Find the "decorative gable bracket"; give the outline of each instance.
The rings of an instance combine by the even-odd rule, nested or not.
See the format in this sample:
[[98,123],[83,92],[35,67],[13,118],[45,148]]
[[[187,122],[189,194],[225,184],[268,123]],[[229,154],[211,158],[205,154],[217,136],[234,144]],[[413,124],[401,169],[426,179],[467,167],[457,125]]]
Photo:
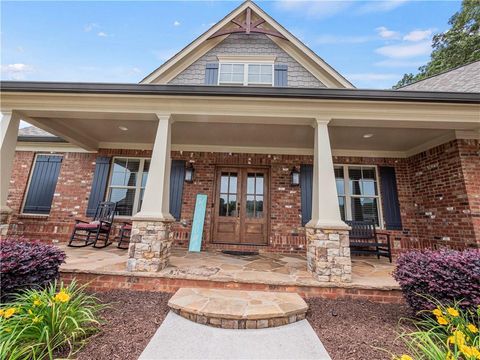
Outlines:
[[231,28],[223,28],[219,30],[208,38],[211,39],[219,36],[237,33],[245,33],[243,34],[257,33],[274,36],[279,38],[286,39],[281,33],[273,29],[269,29],[259,26],[267,22],[263,18],[259,18],[256,20],[252,20],[252,11],[249,6],[245,11],[245,20],[243,21],[238,18],[232,19],[230,23],[232,23],[238,27]]

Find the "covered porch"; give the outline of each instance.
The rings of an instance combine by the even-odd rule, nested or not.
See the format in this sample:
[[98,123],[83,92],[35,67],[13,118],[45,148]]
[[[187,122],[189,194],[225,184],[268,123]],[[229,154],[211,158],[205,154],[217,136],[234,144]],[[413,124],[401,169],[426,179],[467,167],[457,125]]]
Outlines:
[[[181,158],[195,167],[204,166],[204,179],[194,183],[184,195],[181,206],[193,201],[198,193],[209,193],[208,210],[211,216],[203,240],[206,245],[221,243],[223,247],[243,245],[269,247],[273,237],[296,237],[300,231],[306,240],[294,250],[307,255],[284,257],[282,261],[303,264],[297,275],[285,274],[287,281],[316,281],[324,283],[348,283],[352,281],[352,265],[349,246],[348,227],[342,219],[353,210],[341,213],[334,162],[340,165],[362,160],[375,168],[378,158],[392,166],[406,166],[405,159],[429,148],[457,139],[478,138],[478,107],[472,94],[427,94],[411,92],[317,89],[286,89],[99,84],[12,84],[2,88],[2,165],[1,201],[3,215],[11,212],[6,201],[20,118],[66,140],[78,151],[102,154],[123,154],[132,151],[138,156],[149,157],[150,164],[145,184],[137,186],[140,194],[134,196],[137,209],[126,219],[134,222],[128,258],[120,256],[128,271],[168,275],[182,270],[169,269],[172,259],[172,232],[179,226],[192,226],[193,205],[186,220],[172,216],[170,188],[172,158]],[[247,181],[243,186],[245,199],[252,196],[266,202],[260,215],[248,224],[240,217],[246,209],[238,207],[241,201],[234,200],[233,221],[223,226],[224,232],[219,231],[217,216],[222,196],[238,196],[235,192],[222,190],[222,171],[217,179],[216,171],[221,164],[227,173],[232,165],[242,168],[266,168],[263,179],[270,179],[263,192],[249,192]],[[301,222],[299,189],[290,187],[290,171],[304,163],[313,165],[310,190],[305,196],[309,203],[308,223]],[[201,262],[222,261],[217,255],[191,254],[176,257],[177,264],[182,264],[182,258],[195,259]],[[261,255],[259,261],[272,268],[279,260],[276,255]],[[244,268],[258,263],[246,261],[240,272],[244,276],[249,273]],[[378,215],[377,227],[383,228],[385,216]],[[280,271],[271,271],[273,278],[289,267],[283,264]],[[274,168],[278,172],[275,181],[268,177]],[[232,276],[227,272],[218,270],[219,276]],[[275,221],[287,213],[282,224]],[[247,178],[257,171],[246,170]],[[209,154],[217,161],[209,164]],[[401,210],[406,214],[411,203]],[[233,241],[226,237],[234,232]],[[377,199],[376,210],[382,206]],[[397,231],[402,235],[401,224]],[[224,213],[229,214],[229,204]]]

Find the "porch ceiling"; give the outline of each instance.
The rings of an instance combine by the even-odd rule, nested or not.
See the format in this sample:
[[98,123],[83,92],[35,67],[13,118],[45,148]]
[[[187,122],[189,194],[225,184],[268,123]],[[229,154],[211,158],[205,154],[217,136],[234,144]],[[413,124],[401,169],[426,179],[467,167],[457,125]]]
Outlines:
[[[279,119],[274,117],[225,116],[191,115],[175,114],[172,129],[172,149],[177,150],[198,151],[258,152],[296,154],[313,154],[314,137],[313,128],[309,125],[312,119],[304,118],[288,118],[285,124],[279,124]],[[157,123],[156,114],[140,113],[123,113],[28,111],[22,113],[24,119],[41,128],[62,137],[72,143],[91,150],[98,148],[123,148],[150,149],[154,141]],[[425,144],[446,141],[455,137],[455,131],[451,129],[400,127],[362,126],[347,126],[341,121],[334,119],[329,127],[331,145],[334,153],[353,151],[370,152],[383,152],[387,155],[396,156],[405,156]],[[365,134],[373,135],[366,139]],[[370,124],[364,121],[359,123]]]

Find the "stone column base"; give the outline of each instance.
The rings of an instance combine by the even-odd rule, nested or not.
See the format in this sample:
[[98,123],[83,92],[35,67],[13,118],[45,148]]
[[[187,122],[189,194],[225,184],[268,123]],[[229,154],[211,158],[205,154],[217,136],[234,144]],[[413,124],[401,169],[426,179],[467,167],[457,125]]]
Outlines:
[[307,263],[308,271],[311,272],[315,279],[322,282],[350,282],[352,270],[349,243],[349,232],[345,229],[334,229],[306,228],[307,244]]
[[3,207],[0,211],[0,236],[2,236],[3,237],[7,235],[8,230],[11,217],[12,211],[11,209],[7,207]]
[[133,220],[129,249],[129,258],[127,261],[127,271],[138,272],[152,272],[159,271],[165,268],[168,264],[171,251],[172,240],[170,240],[169,236],[171,221],[153,221]]

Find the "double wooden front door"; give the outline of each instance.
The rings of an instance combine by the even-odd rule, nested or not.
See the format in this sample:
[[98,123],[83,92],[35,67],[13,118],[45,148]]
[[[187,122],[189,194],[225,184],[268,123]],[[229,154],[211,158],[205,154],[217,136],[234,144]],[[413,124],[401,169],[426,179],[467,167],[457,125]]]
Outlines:
[[268,188],[268,169],[264,168],[234,167],[222,167],[217,169],[216,180],[216,191],[214,211],[213,234],[213,242],[220,243],[245,244],[253,244],[258,245],[267,244],[269,207]]

